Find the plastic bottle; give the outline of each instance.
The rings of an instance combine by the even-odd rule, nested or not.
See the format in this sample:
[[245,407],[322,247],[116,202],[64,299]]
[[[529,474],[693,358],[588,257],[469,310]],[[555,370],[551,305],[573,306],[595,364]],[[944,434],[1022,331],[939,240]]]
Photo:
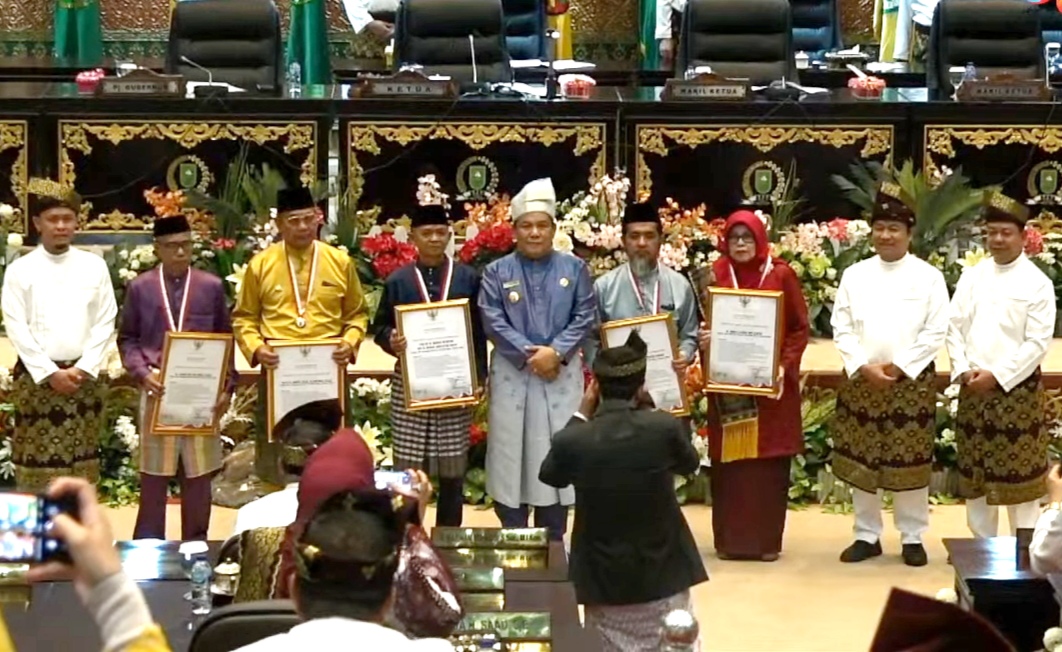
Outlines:
[[965,71],[963,77],[963,81],[977,81],[977,70],[972,62],[968,62],[965,67]]
[[289,67],[286,81],[290,97],[295,97],[301,96],[302,79],[301,78],[301,65],[297,62],[292,62]]
[[192,613],[198,615],[209,614],[212,608],[212,599],[210,589],[212,570],[209,562],[204,559],[199,559],[194,563],[191,573]]

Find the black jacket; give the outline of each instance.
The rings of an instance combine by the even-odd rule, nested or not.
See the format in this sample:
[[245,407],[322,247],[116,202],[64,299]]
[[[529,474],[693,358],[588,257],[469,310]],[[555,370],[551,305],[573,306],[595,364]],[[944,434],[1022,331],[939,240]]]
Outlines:
[[694,473],[700,463],[686,426],[672,415],[660,411],[636,410],[625,401],[605,400],[589,423],[574,417],[553,439],[552,446],[540,470],[539,480],[554,487],[575,486],[576,504],[569,574],[580,603],[594,605],[617,605],[640,604],[672,596],[708,579],[693,537],[677,502],[673,475]]

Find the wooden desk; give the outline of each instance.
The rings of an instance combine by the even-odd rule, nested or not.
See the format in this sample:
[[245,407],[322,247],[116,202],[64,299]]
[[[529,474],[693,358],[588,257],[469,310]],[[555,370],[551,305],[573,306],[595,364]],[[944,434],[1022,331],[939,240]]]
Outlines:
[[955,571],[955,588],[961,606],[984,617],[1002,632],[1020,652],[1033,652],[1042,648],[1042,635],[1045,630],[1059,624],[1059,612],[1050,583],[1027,568],[1018,568],[1015,537],[997,537],[990,539],[945,539],[944,543]]

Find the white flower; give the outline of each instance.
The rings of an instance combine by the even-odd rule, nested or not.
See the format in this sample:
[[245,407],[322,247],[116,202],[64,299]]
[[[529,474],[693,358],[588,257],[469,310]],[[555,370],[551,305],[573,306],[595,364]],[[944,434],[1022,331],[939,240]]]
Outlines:
[[133,421],[132,417],[124,415],[117,418],[114,428],[115,433],[130,452],[137,450],[139,443],[139,434]]
[[120,249],[118,252],[118,257],[123,260],[124,260],[128,259],[129,255],[129,254],[128,250],[124,249]]
[[8,219],[14,216],[14,211],[13,207],[7,204],[0,204],[0,219]]
[[374,461],[378,466],[386,457],[384,452],[380,450],[380,445],[378,439],[381,433],[377,428],[372,425],[369,421],[365,421],[362,425],[355,425],[354,429],[365,441],[373,453]]
[[959,384],[955,383],[948,386],[943,392],[945,396],[952,399],[957,398],[959,394],[961,389]]
[[958,597],[953,588],[943,588],[937,592],[935,598],[939,601],[954,604],[958,604]]
[[233,266],[233,272],[226,277],[226,281],[233,284],[235,287],[235,293],[239,294],[246,271],[248,265],[246,264],[240,265],[238,264]]
[[553,240],[553,249],[566,253],[570,253],[574,248],[574,244],[571,237],[565,232],[561,230],[556,230]]
[[11,438],[4,438],[0,450],[0,477],[7,479],[13,479],[15,470],[12,458]]
[[116,342],[112,341],[108,345],[104,353],[102,364],[103,373],[109,378],[114,379],[120,378],[126,374]]
[[572,234],[575,239],[585,244],[589,241],[593,234],[593,230],[590,224],[586,222],[577,222],[572,229]]
[[1059,648],[1062,647],[1062,628],[1056,627],[1052,627],[1045,631],[1043,637],[1043,643],[1045,652],[1058,652]]
[[823,291],[824,297],[827,302],[831,303],[835,302],[837,294],[837,288],[831,286],[827,286]]
[[[10,233],[7,238],[7,246],[10,248],[21,248],[23,245],[23,238],[21,234],[17,233]],[[0,211],[2,211],[2,206],[0,206]]]
[[140,261],[136,259],[133,259],[130,263],[130,268],[133,270],[139,270],[141,265]]
[[0,366],[0,390],[5,391],[10,390],[12,382],[12,377],[9,369],[5,367]]
[[829,267],[826,272],[826,278],[831,281],[836,279],[837,274],[837,270],[833,267]]
[[398,242],[404,243],[408,242],[408,237],[409,233],[407,228],[400,225],[395,227],[393,233],[394,239]]
[[1046,250],[1036,255],[1036,258],[1049,265],[1054,265],[1056,262],[1056,257],[1054,253]]

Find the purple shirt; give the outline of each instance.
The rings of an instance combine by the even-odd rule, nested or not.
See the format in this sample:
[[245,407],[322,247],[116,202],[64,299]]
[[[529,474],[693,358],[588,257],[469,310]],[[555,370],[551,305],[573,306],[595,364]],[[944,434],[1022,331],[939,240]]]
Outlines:
[[[129,373],[138,381],[146,377],[152,368],[161,367],[161,354],[166,332],[171,329],[158,282],[161,267],[140,275],[127,286],[117,341],[123,364]],[[211,274],[200,270],[192,269],[188,288],[184,287],[184,277],[165,279],[167,297],[174,321],[178,321],[184,293],[189,292],[184,318],[183,331],[232,334],[231,318],[222,280]],[[237,376],[234,358],[230,362],[226,388],[230,394],[235,387]]]

